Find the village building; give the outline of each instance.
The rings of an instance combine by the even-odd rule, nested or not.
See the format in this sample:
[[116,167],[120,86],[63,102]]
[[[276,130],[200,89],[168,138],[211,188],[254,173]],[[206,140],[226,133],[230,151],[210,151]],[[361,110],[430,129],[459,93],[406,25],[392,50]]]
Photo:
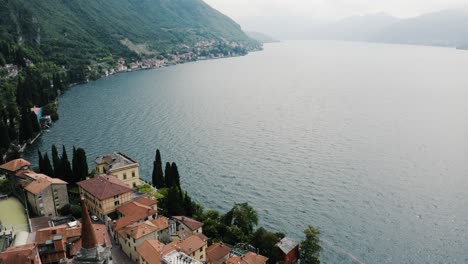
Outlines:
[[67,189],[67,182],[56,178],[52,178],[42,174],[38,174],[31,172],[23,174],[35,179],[25,186],[27,199],[32,211],[39,216],[59,216],[59,210],[65,205],[69,203],[69,199]]
[[174,216],[172,217],[171,230],[171,234],[174,234],[181,231],[189,231],[193,234],[199,233],[203,233],[202,232],[203,223],[200,222],[188,217],[184,216]]
[[210,246],[206,249],[206,254],[207,256],[206,263],[211,264],[221,264],[225,263],[228,259],[232,250],[228,246],[221,242],[222,243],[215,243]]
[[[54,227],[50,227],[38,230],[35,236],[35,243],[38,245],[41,258],[43,263],[56,263],[63,259],[67,259],[71,258],[80,250],[82,243],[82,233],[83,235],[82,225],[78,223],[72,227],[65,225]],[[106,227],[101,224],[93,224],[92,226],[95,234],[97,234],[98,243],[103,244],[111,245],[110,239],[106,231]]]
[[299,257],[299,243],[296,241],[286,237],[279,242],[275,245],[276,249],[277,247],[278,259],[282,261],[286,264],[291,264],[296,262]]
[[268,260],[268,258],[264,256],[257,254],[256,254],[252,252],[248,252],[243,256],[234,256],[227,259],[226,264],[266,264],[266,263]]
[[36,244],[27,244],[20,246],[15,246],[11,247],[0,253],[0,263],[5,264],[20,264],[24,263],[31,264],[42,264],[39,254],[38,249]]
[[168,231],[169,223],[167,218],[163,217],[151,221],[149,220],[139,223],[130,225],[118,231],[119,243],[124,253],[128,256],[133,260],[137,262],[139,261],[139,255],[137,249],[144,241],[149,240],[161,240],[161,236],[168,236]]
[[174,241],[166,245],[157,240],[147,240],[137,247],[137,252],[139,256],[138,264],[153,264],[164,263],[168,264],[177,263],[203,263],[206,259],[206,241],[201,240],[197,235],[193,235],[183,240]]
[[80,192],[84,197],[86,203],[91,213],[97,216],[103,220],[106,220],[107,214],[114,212],[119,206],[131,200],[132,196],[132,188],[116,177],[108,175],[100,175],[77,183]]
[[118,243],[118,240],[114,231],[118,231],[127,226],[134,223],[138,223],[149,220],[156,219],[158,215],[157,208],[157,200],[144,196],[131,201],[126,203],[116,208],[117,219],[113,220],[111,224],[111,231],[114,232],[114,238]]
[[116,177],[127,184],[134,189],[138,185],[140,185],[139,168],[139,163],[126,155],[119,152],[108,155],[95,158],[96,168],[96,175],[103,174],[111,175]]
[[19,180],[17,176],[22,174],[23,172],[28,171],[29,171],[31,164],[27,161],[23,159],[16,159],[11,161],[4,164],[0,165],[0,169],[7,177],[10,181],[17,183],[19,183]]

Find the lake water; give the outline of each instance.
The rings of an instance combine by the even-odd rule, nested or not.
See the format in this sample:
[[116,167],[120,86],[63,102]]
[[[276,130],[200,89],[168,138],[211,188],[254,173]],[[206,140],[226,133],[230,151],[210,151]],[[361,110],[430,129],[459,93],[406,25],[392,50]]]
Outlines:
[[[85,148],[90,159],[102,154],[121,151],[139,160],[143,178],[149,180],[156,147],[161,150],[163,161],[175,161],[178,165],[183,184],[195,200],[213,209],[228,210],[234,203],[248,201],[258,210],[261,224],[269,229],[287,232],[289,236],[302,240],[302,231],[308,224],[321,228],[324,250],[321,260],[325,263],[468,263],[468,103],[468,52],[446,48],[343,42],[312,41],[308,42],[290,42],[266,45],[265,50],[243,57],[199,62],[161,69],[122,74],[73,88],[60,99],[60,120],[34,145],[43,151],[50,149],[51,144],[66,145],[70,154],[72,145]],[[36,150],[31,148],[25,156],[36,163]]]

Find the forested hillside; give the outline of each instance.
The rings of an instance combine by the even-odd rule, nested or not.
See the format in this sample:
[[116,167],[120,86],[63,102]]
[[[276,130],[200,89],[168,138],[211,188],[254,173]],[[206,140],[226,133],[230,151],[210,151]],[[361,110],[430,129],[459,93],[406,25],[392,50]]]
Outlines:
[[41,128],[36,116],[30,109],[34,106],[42,107],[42,115],[50,115],[54,120],[58,119],[56,97],[71,85],[120,71],[156,67],[192,61],[198,58],[236,56],[261,48],[261,44],[247,36],[236,23],[200,0],[4,0],[0,0],[0,164],[5,153],[14,153],[22,145],[39,133]]

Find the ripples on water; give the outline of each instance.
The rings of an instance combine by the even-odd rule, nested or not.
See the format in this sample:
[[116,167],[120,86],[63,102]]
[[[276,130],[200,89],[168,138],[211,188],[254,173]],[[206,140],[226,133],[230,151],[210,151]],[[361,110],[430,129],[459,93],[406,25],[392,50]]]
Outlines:
[[[259,212],[262,226],[286,233],[301,240],[304,227],[310,224],[320,227],[324,241],[323,263],[467,263],[468,220],[467,193],[468,181],[466,104],[468,77],[468,52],[454,49],[408,46],[337,42],[289,42],[265,46],[265,51],[238,58],[192,63],[175,67],[118,75],[73,88],[60,99],[60,121],[35,145],[44,152],[53,143],[85,147],[91,162],[93,157],[115,151],[122,151],[139,160],[143,177],[150,180],[155,148],[161,148],[163,160],[177,162],[185,187],[196,200],[213,209],[227,210],[236,202],[250,201]],[[26,157],[36,162],[35,150],[30,150]]]

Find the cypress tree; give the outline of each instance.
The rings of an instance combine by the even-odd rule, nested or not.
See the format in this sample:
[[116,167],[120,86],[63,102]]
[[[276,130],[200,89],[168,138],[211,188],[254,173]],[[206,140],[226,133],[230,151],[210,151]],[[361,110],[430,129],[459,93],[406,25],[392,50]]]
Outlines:
[[56,147],[54,143],[51,148],[52,150],[52,160],[55,176],[57,178],[63,179],[63,172],[61,166],[61,161]]
[[30,118],[32,129],[35,133],[39,133],[40,131],[40,126],[38,121],[37,116],[32,110],[30,113]]
[[162,164],[161,157],[159,149],[157,149],[154,163],[153,164],[154,167],[153,168],[152,180],[153,186],[157,188],[157,189],[162,188],[165,186],[165,181],[162,168]]
[[38,155],[39,171],[42,173],[44,173],[44,163],[42,155],[40,151],[38,149]]
[[173,178],[171,174],[171,166],[169,162],[167,162],[165,168],[165,177],[164,175],[165,181],[165,186],[169,188],[173,186]]
[[180,188],[180,178],[177,166],[175,162],[173,162],[171,166],[171,175],[173,179],[172,183],[176,186]]
[[43,160],[43,171],[40,172],[42,173],[49,176],[53,177],[54,173],[53,169],[50,162],[47,151],[44,155]]
[[75,184],[71,166],[69,161],[65,147],[64,145],[63,147],[61,159],[61,163],[63,175],[63,179],[65,179],[69,182]]
[[167,198],[167,205],[168,215],[171,216],[180,215],[184,215],[184,209],[182,201],[180,198],[180,189],[175,186],[173,186],[169,188]]
[[86,154],[84,150],[85,149],[79,148],[74,151],[74,155],[73,159],[74,161],[73,172],[74,180],[77,182],[83,180],[85,180],[88,175],[88,168]]

